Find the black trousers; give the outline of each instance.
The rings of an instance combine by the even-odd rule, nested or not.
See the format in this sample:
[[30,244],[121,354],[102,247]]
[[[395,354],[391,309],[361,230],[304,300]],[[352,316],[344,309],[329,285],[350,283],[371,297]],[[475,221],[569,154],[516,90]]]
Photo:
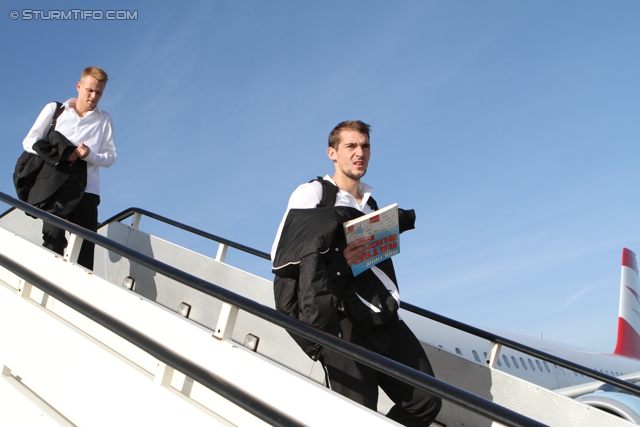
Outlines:
[[[381,373],[350,358],[325,347],[322,354],[321,360],[328,375],[329,384],[331,389],[373,410],[377,410],[378,386],[383,390],[395,404],[388,413],[387,417],[405,426],[429,426],[441,409],[441,399],[436,396]],[[394,331],[392,340],[384,356],[432,376],[435,374],[419,341],[403,321],[399,321]],[[357,330],[347,318],[341,321],[343,339],[373,351],[374,347],[366,337]]]
[[[92,231],[97,231],[98,219],[98,206],[100,203],[100,197],[94,194],[84,193],[78,205],[69,214],[59,214],[54,211],[52,213],[73,223]],[[63,255],[68,242],[65,236],[65,230],[54,226],[46,222],[43,222],[43,246],[61,255]],[[93,270],[94,258],[94,243],[84,240],[81,249],[78,259],[78,263],[89,270]],[[42,209],[48,211],[46,204]]]

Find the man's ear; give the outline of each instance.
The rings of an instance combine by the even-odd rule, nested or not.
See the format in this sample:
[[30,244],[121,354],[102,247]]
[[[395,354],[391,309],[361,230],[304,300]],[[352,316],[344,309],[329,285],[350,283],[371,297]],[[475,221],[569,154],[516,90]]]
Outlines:
[[336,160],[336,151],[333,147],[329,147],[327,151],[327,154],[330,159],[335,162]]

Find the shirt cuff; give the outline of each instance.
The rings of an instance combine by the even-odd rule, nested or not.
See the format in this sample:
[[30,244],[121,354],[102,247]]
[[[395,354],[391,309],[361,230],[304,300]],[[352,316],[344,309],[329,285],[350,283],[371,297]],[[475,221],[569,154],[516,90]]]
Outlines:
[[88,163],[95,163],[95,162],[97,155],[93,152],[95,151],[91,150],[86,158],[82,159]]

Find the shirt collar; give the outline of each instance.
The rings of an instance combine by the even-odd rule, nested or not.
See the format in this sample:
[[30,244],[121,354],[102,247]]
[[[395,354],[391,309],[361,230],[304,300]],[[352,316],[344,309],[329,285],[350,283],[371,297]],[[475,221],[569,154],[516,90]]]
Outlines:
[[[360,193],[363,197],[362,199],[362,203],[365,204],[374,189],[373,187],[361,181],[359,183],[359,188],[358,188]],[[335,182],[333,180],[330,175],[327,174],[323,179],[324,179],[331,182],[332,183],[337,186]]]
[[[75,105],[77,101],[77,98],[70,98],[70,99],[66,101],[63,105],[65,106],[65,109],[72,109]],[[100,107],[96,106],[96,108],[92,111],[87,112],[87,114],[91,114],[95,111],[95,114],[102,114],[102,109],[101,111]]]

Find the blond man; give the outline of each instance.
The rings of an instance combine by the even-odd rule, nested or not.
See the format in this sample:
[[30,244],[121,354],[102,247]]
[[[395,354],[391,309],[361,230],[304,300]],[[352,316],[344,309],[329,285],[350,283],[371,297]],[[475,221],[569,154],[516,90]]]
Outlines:
[[[92,231],[96,231],[98,222],[98,206],[100,202],[100,168],[112,166],[116,159],[112,119],[109,113],[100,109],[98,105],[106,87],[108,76],[104,70],[91,66],[83,70],[80,80],[76,85],[77,98],[71,98],[61,105],[65,108],[55,122],[55,134],[49,132],[57,105],[54,101],[46,105],[29,131],[23,142],[23,146],[26,151],[44,157],[45,154],[58,153],[59,158],[46,157],[44,169],[48,167],[52,175],[65,174],[64,185],[59,186],[54,179],[39,179],[30,192],[29,203]],[[43,246],[62,255],[67,244],[64,231],[45,222],[43,226]],[[94,246],[91,242],[84,241],[77,263],[89,269],[93,270]],[[66,149],[57,151],[42,149],[54,140]]]

